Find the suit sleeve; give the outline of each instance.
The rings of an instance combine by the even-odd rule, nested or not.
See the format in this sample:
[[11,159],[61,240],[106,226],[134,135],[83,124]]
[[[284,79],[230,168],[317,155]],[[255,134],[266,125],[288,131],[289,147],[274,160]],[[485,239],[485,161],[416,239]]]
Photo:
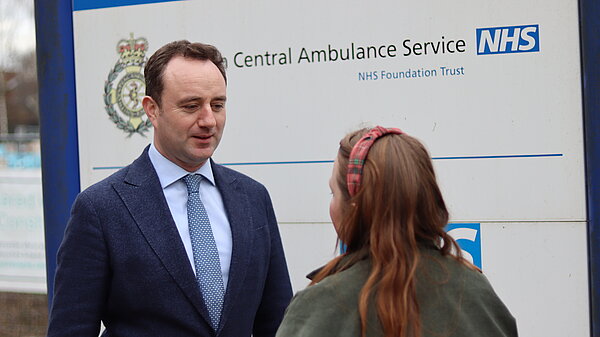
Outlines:
[[264,194],[266,211],[270,235],[271,251],[270,256],[269,267],[261,302],[257,312],[254,324],[253,333],[253,337],[273,337],[275,334],[283,318],[284,313],[292,297],[292,292],[290,280],[281,240],[277,222],[269,195],[265,190]]
[[109,278],[109,268],[108,257],[99,218],[95,212],[92,201],[87,195],[82,193],[77,198],[73,206],[70,219],[65,230],[65,234],[57,255],[57,268],[55,278],[54,296],[49,319],[48,337],[59,336],[98,336],[100,329],[100,322],[105,307]]

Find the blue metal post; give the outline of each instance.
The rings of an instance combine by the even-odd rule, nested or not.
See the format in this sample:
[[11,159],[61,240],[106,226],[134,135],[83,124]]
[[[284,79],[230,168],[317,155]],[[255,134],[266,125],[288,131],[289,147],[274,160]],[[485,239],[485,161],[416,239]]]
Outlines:
[[73,40],[72,5],[71,0],[35,0],[35,11],[37,50],[37,67],[39,88],[40,126],[43,192],[48,300],[51,306],[56,265],[56,255],[69,215],[71,205],[80,189],[78,153],[74,63]]
[[580,0],[580,18],[582,65],[583,101],[586,162],[587,200],[588,216],[588,237],[590,285],[590,317],[592,336],[600,337],[600,20],[600,3],[596,0]]

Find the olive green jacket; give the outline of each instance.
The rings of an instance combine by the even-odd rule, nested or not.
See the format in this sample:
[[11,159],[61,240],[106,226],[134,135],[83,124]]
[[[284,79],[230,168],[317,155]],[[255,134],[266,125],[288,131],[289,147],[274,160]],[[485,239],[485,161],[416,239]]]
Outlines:
[[[421,261],[417,269],[416,290],[421,322],[421,337],[517,337],[516,321],[498,297],[485,276],[478,271],[469,268],[452,258],[442,256],[436,249],[421,249]],[[319,283],[297,293],[288,308],[276,337],[309,337],[360,336],[360,322],[358,310],[358,302],[359,294],[368,276],[370,269],[370,260],[361,260],[346,270],[327,277]],[[382,329],[372,307],[368,314],[367,337],[384,336]]]

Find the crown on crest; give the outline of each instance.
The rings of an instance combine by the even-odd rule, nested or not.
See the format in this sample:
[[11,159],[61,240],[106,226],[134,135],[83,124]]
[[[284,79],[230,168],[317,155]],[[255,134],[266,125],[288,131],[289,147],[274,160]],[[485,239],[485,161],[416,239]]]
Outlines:
[[144,63],[145,54],[148,45],[148,41],[144,38],[134,38],[133,33],[130,33],[130,38],[120,40],[117,45],[117,51],[120,55],[120,62],[126,65],[139,64]]

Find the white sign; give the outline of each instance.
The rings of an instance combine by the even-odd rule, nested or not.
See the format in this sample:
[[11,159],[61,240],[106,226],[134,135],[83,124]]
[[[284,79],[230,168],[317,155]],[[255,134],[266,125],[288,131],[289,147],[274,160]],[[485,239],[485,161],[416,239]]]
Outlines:
[[[114,71],[120,40],[144,38],[147,43],[147,56],[166,42],[183,38],[215,44],[228,60],[228,119],[223,141],[214,158],[223,163],[262,163],[260,169],[237,166],[240,170],[258,173],[271,190],[276,205],[300,204],[304,207],[278,207],[278,217],[285,222],[328,222],[322,172],[314,175],[283,169],[273,163],[307,166],[324,165],[316,162],[333,159],[339,138],[357,126],[379,124],[399,127],[424,141],[431,150],[454,218],[458,221],[500,220],[585,220],[585,208],[577,8],[577,2],[547,1],[544,12],[537,8],[534,15],[515,15],[515,6],[505,3],[483,6],[474,1],[462,15],[449,15],[455,11],[444,1],[427,1],[409,5],[388,1],[358,7],[334,2],[322,3],[295,5],[264,1],[260,5],[195,2],[175,2],[74,12],[79,140],[82,188],[88,186],[132,161],[152,138],[151,131],[130,134],[119,128],[104,103],[105,86]],[[125,82],[121,74],[111,82],[114,90]],[[126,104],[133,104],[127,90],[119,91]],[[161,25],[147,18],[161,12]],[[197,20],[198,13],[223,13],[205,18]],[[527,13],[527,5],[519,2],[519,12]],[[294,173],[294,179],[276,178]]]
[[[567,260],[549,261],[541,254],[527,254],[533,259],[519,262],[519,276],[537,284],[544,283],[561,307],[548,307],[538,298],[527,300],[530,290],[511,283],[508,255],[524,256],[527,246],[512,247],[509,233],[518,233],[521,242],[536,242],[536,248],[565,239],[570,244],[585,245],[586,222],[578,16],[578,4],[576,0],[522,1],[485,2],[428,0],[410,3],[387,0],[361,4],[339,0],[288,2],[268,0],[249,2],[199,1],[171,2],[74,12],[74,27],[81,185],[83,189],[131,162],[152,139],[152,129],[130,132],[145,122],[138,105],[141,92],[138,62],[131,59],[129,70],[117,66],[124,47],[128,57],[140,57],[139,44],[146,43],[144,58],[171,40],[184,39],[214,44],[228,60],[228,118],[222,142],[214,158],[263,182],[270,191],[281,228],[295,289],[303,287],[302,275],[308,273],[305,250],[313,250],[311,238],[335,241],[328,214],[329,193],[327,184],[340,137],[360,126],[395,126],[422,140],[429,147],[453,222],[481,223],[482,266],[501,295],[509,294],[507,304],[516,314],[521,336],[580,336],[588,333],[587,294],[573,289],[574,274],[578,289],[587,289],[587,264],[567,261],[587,261],[586,251],[564,248]],[[311,259],[314,267],[330,258],[327,252]],[[536,265],[535,273],[523,266]]]
[[41,174],[40,169],[13,169],[5,168],[0,170],[0,290],[7,291],[42,293],[46,293],[46,279],[42,198]]

